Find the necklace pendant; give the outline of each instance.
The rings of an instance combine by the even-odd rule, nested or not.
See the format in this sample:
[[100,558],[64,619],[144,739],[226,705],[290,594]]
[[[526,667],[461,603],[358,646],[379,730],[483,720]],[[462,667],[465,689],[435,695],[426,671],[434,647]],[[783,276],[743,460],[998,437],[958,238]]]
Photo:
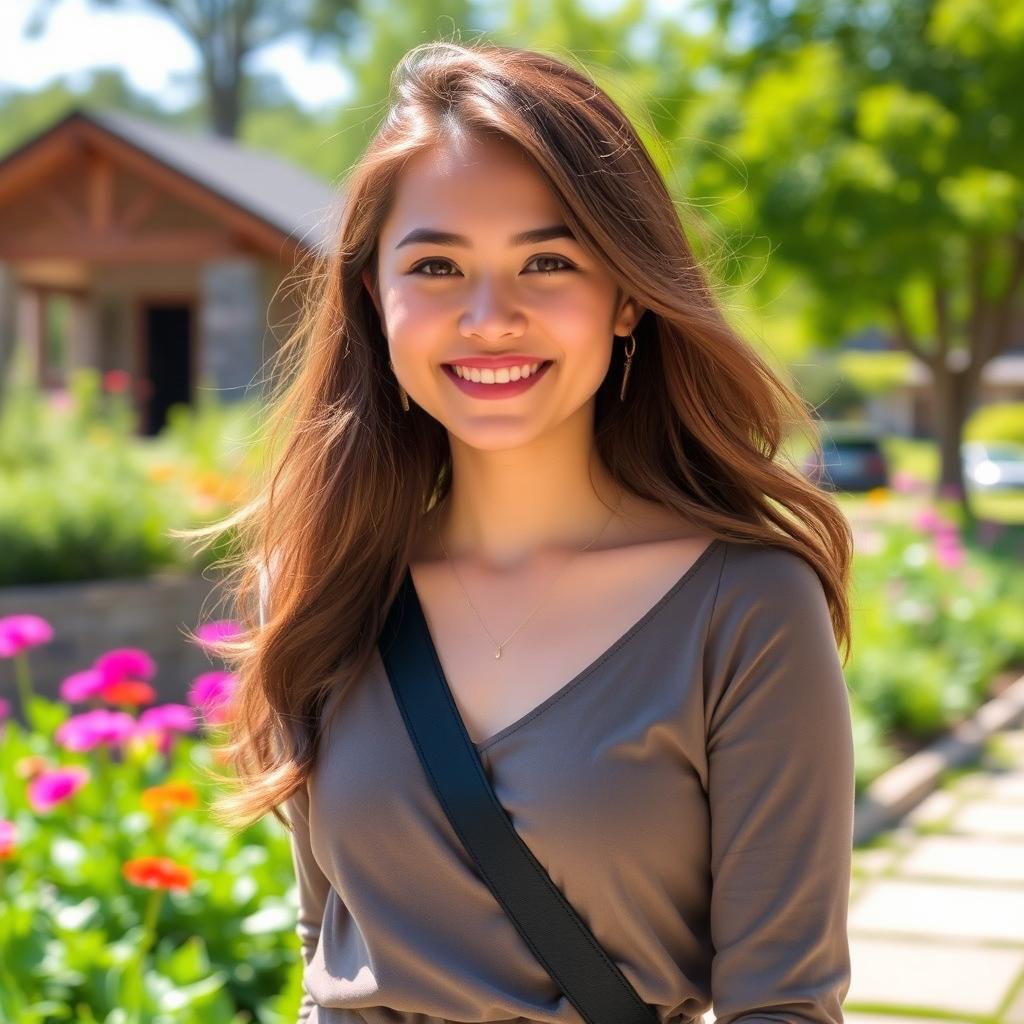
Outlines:
[[495,658],[497,659],[501,657],[501,647],[499,646],[496,650],[495,654]]

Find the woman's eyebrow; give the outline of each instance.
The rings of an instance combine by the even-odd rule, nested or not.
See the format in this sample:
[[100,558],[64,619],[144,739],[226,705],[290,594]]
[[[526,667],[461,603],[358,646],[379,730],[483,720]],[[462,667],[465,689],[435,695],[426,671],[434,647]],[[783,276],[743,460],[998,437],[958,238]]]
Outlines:
[[[410,232],[396,244],[395,249],[411,244],[424,243],[445,246],[455,246],[472,247],[470,240],[466,236],[430,228],[422,227]],[[509,245],[516,246],[538,243],[558,238],[567,238],[576,242],[575,236],[567,225],[557,224],[551,226],[527,230],[509,237]]]

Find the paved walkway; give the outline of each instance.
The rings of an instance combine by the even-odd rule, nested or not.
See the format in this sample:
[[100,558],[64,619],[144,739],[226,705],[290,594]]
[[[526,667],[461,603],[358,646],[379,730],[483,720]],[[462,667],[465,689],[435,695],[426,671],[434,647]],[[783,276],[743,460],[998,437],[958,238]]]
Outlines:
[[[942,786],[907,815],[900,825],[855,848],[848,927],[851,953],[851,986],[843,1006],[846,1024],[1024,1024],[1024,727],[997,732],[986,745],[982,759],[973,767],[948,773]],[[702,1024],[714,1024],[713,1008],[702,1019]]]
[[848,1024],[918,1024],[933,1020],[987,1024],[1024,1024],[1024,728],[997,732],[988,742],[980,765],[948,775],[943,786],[919,805],[898,827],[855,849],[849,918],[852,982],[843,1008]]

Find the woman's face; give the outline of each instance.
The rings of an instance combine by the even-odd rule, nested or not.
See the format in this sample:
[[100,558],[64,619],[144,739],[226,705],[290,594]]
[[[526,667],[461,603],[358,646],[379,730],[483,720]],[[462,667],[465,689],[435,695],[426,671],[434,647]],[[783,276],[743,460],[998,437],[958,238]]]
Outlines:
[[[616,285],[608,271],[571,237],[567,228],[530,239],[516,239],[516,235],[563,225],[559,204],[541,172],[517,146],[501,139],[469,141],[461,152],[444,146],[415,154],[403,169],[394,203],[379,237],[376,275],[364,270],[363,280],[374,299],[386,335],[395,375],[413,400],[464,442],[476,448],[509,448],[526,444],[584,408],[607,374],[615,334],[626,337],[638,320],[636,305],[627,298],[616,304]],[[509,385],[459,382],[451,363],[515,355],[514,366],[541,364],[537,377],[515,380],[520,371],[509,368]],[[458,238],[431,237],[440,231]]]

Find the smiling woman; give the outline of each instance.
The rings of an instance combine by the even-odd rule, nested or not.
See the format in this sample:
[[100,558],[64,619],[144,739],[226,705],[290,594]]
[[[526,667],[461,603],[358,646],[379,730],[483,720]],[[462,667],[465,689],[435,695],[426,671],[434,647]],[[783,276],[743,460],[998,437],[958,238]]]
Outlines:
[[207,534],[234,529],[241,572],[235,594],[253,634],[217,649],[235,667],[237,707],[226,752],[236,772],[214,815],[242,826],[269,810],[291,826],[306,971],[301,1020],[401,1024],[502,1021],[578,1024],[580,1014],[509,919],[436,798],[389,683],[378,641],[394,607],[421,610],[431,664],[442,673],[466,744],[522,837],[643,1010],[665,1024],[690,1022],[710,1009],[726,1024],[769,1019],[839,1024],[850,973],[845,927],[852,836],[853,758],[850,716],[838,646],[849,641],[848,579],[853,537],[840,507],[779,455],[788,429],[818,438],[807,406],[727,323],[656,168],[622,109],[581,70],[543,53],[493,45],[438,42],[414,48],[394,71],[392,105],[347,181],[337,243],[308,278],[308,313],[283,348],[268,430],[281,445],[259,498]]

